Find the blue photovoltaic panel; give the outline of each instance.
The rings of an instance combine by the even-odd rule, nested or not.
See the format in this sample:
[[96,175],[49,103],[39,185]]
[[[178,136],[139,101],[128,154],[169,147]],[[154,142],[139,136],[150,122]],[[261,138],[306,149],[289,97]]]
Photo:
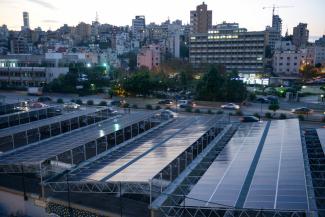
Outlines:
[[253,179],[244,206],[246,208],[272,209],[303,210],[309,209],[308,208],[306,188],[304,166],[299,124],[298,120],[292,119],[294,120],[276,121],[272,121]]
[[215,207],[219,204],[230,206],[235,206],[238,199],[246,177],[260,141],[263,133],[265,129],[266,123],[254,123],[252,124],[245,124],[240,127],[235,134],[215,160],[203,176],[188,195],[188,198],[195,198],[195,200],[190,199],[186,199],[185,204],[187,206],[204,206]]
[[317,134],[319,138],[319,140],[321,144],[324,154],[325,154],[325,129],[317,129]]
[[239,208],[266,209],[291,210],[309,210],[306,186],[305,174],[299,123],[297,119],[286,120],[272,121],[269,128],[260,123],[252,125],[242,125],[223,150],[187,196],[188,197],[184,202],[186,206],[195,206],[218,207],[227,206]]

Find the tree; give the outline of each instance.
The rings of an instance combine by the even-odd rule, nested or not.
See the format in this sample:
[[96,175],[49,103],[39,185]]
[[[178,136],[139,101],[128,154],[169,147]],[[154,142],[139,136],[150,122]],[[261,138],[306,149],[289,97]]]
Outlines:
[[245,84],[240,80],[236,71],[234,71],[227,73],[222,65],[212,66],[199,82],[197,85],[197,93],[198,99],[212,101],[231,101],[238,102],[243,100],[246,98],[247,92]]
[[278,103],[271,103],[268,108],[269,110],[273,111],[273,112],[275,116],[275,113],[278,109],[279,111],[279,107],[280,108]]
[[300,70],[300,74],[301,72],[304,81],[306,81],[312,79],[312,78],[317,76],[317,69],[313,66],[309,64],[304,65]]

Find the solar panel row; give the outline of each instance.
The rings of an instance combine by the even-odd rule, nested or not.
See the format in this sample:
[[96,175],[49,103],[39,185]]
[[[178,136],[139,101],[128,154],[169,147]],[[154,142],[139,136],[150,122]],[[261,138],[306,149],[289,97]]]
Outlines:
[[[186,206],[200,206],[215,207],[230,206],[235,207],[238,203],[239,196],[244,199],[243,207],[236,207],[240,208],[269,209],[304,210],[308,210],[308,203],[305,178],[304,163],[300,133],[299,121],[294,119],[290,120],[272,121],[270,125],[269,129],[265,129],[265,124],[260,123],[248,125],[242,125],[236,133],[199,181],[193,188],[185,201]],[[263,130],[266,130],[267,134],[257,165],[252,164],[252,160],[256,154],[256,148],[260,141]],[[244,182],[251,178],[249,189],[247,195],[238,195],[242,192]],[[256,166],[253,176],[248,176],[247,173],[252,166]]]

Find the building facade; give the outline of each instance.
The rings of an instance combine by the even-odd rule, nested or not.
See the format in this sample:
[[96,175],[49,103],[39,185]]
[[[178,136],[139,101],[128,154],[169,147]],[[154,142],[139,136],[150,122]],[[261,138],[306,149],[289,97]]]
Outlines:
[[306,47],[308,42],[309,36],[309,30],[307,28],[307,24],[305,23],[300,23],[295,27],[293,29],[293,44],[298,48],[302,48]]
[[274,73],[279,76],[285,77],[290,76],[298,76],[300,67],[303,64],[307,61],[308,57],[307,57],[309,52],[305,49],[299,49],[289,41],[282,41],[276,43],[275,50],[273,57],[272,65],[273,67],[273,73]]
[[159,66],[160,64],[161,59],[160,52],[160,46],[158,45],[148,45],[150,46],[143,47],[140,51],[137,56],[137,64],[138,68],[142,67],[146,67],[151,70]]
[[194,33],[207,33],[208,31],[212,26],[212,11],[210,10],[208,10],[207,5],[203,2],[202,4],[197,6],[196,10],[191,11],[190,14],[190,18],[191,32]]
[[23,12],[23,23],[22,30],[29,29],[30,29],[29,17],[29,13],[27,12]]
[[132,20],[132,30],[133,36],[137,39],[142,41],[144,39],[146,27],[145,18],[145,16],[136,16],[135,19]]
[[190,61],[195,67],[199,67],[205,64],[222,64],[226,67],[227,71],[236,70],[240,73],[246,74],[255,73],[262,73],[264,69],[265,48],[268,43],[268,35],[266,31],[259,31],[249,32],[243,28],[239,28],[238,23],[223,23],[218,25],[213,29],[209,30],[209,33],[203,34],[192,34],[190,40]]

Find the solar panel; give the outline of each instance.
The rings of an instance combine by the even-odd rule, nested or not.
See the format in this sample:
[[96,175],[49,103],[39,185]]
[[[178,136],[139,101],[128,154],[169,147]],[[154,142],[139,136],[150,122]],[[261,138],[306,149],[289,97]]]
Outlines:
[[90,114],[95,112],[98,111],[105,110],[102,108],[88,108],[85,110],[80,110],[73,112],[65,113],[59,116],[52,117],[33,122],[15,126],[5,129],[1,129],[0,132],[0,138],[6,136],[14,134],[20,132],[32,129],[51,124],[57,122],[70,119],[84,115]]
[[[265,128],[265,124],[256,124],[241,126],[234,136],[225,147],[191,191],[185,201],[186,206],[197,206],[218,207],[229,206],[239,208],[268,209],[291,210],[308,210],[308,200],[305,177],[304,163],[300,133],[299,121],[295,119],[290,120],[272,121],[269,128]],[[262,136],[263,132],[267,133],[264,141]],[[261,153],[257,147],[260,142]]]
[[108,180],[111,181],[134,182],[147,182],[154,177],[195,142],[197,140],[211,127],[211,125],[216,123],[216,119],[208,116],[198,116],[200,117],[195,117],[195,121],[188,125],[188,127],[181,131],[146,155],[123,170]]
[[254,175],[246,200],[244,207],[247,208],[258,208],[281,209],[308,209],[304,167],[304,160],[303,158],[299,124],[298,120],[288,120],[284,121],[273,121],[266,139],[263,150]]
[[196,184],[188,195],[188,198],[196,198],[194,199],[186,199],[185,204],[188,206],[201,206],[216,207],[220,204],[231,206],[235,206],[252,161],[266,125],[265,123],[255,123],[251,124],[247,124],[241,125],[235,134],[218,156],[197,184]]
[[325,129],[317,129],[317,134],[319,138],[319,140],[321,144],[324,154],[325,154]]
[[117,131],[138,121],[140,121],[153,115],[156,112],[143,112],[140,111],[127,114],[115,120],[106,120],[95,125],[91,125],[69,133],[69,134],[62,136],[56,137],[48,141],[40,142],[33,146],[24,148],[24,149],[15,151],[9,154],[6,154],[0,158],[0,164],[19,164],[23,162],[26,163],[37,163],[42,162],[60,154],[66,151],[76,148],[110,133]]
[[73,181],[105,181],[109,179],[116,171],[122,167],[127,165],[134,160],[162,143],[170,138],[182,129],[190,124],[193,118],[177,118],[177,120],[145,136],[141,137],[130,144],[124,147],[106,155],[70,173],[69,179]]

